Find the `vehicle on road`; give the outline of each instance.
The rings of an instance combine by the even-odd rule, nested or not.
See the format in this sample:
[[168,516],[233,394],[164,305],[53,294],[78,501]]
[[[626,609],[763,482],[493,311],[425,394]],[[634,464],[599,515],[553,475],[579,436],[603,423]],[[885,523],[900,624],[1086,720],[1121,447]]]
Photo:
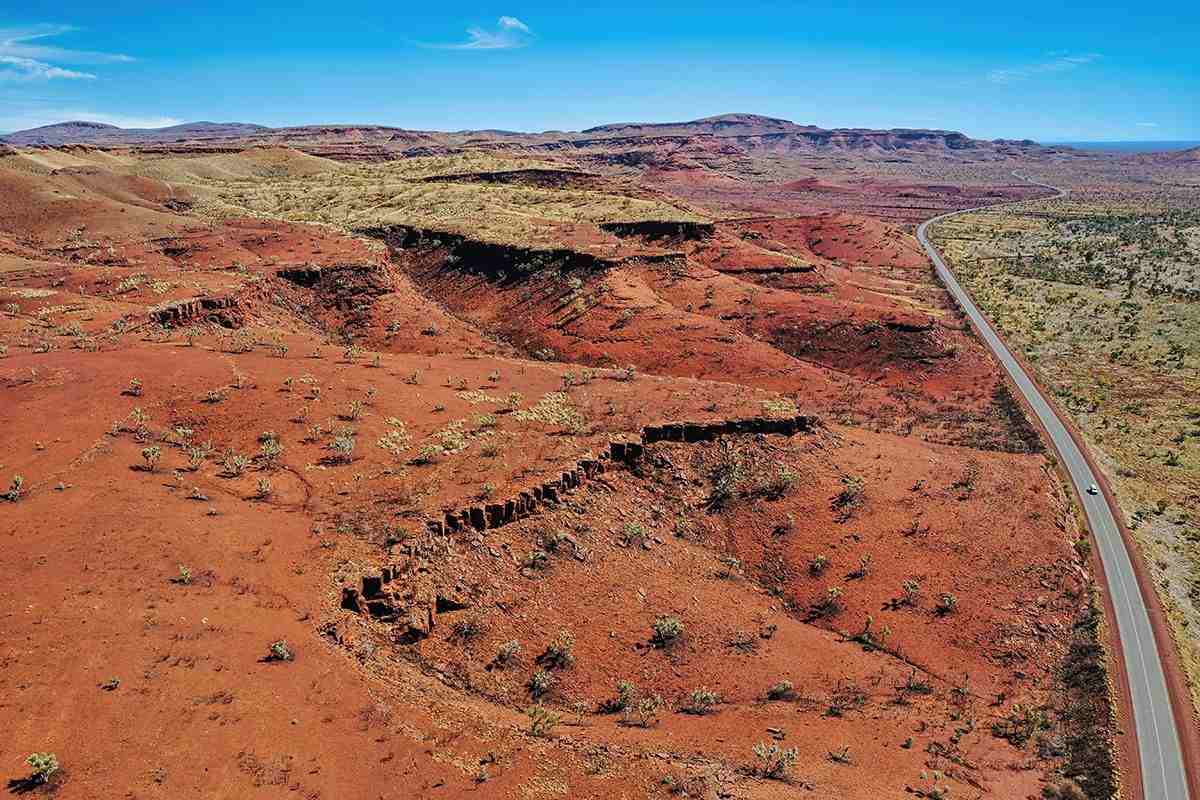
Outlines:
[[1099,495],[1099,490],[1096,484],[1092,483],[1087,487],[1087,491],[1089,495]]

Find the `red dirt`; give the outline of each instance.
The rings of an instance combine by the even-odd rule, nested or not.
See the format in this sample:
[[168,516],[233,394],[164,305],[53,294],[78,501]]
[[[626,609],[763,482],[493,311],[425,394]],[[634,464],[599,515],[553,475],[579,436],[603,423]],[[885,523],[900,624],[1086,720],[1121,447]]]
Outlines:
[[[705,784],[693,796],[874,798],[950,784],[954,797],[1035,797],[1064,759],[993,736],[992,727],[1026,706],[1056,708],[1072,624],[1086,604],[1089,577],[1073,549],[1069,512],[1042,456],[1006,451],[1018,433],[992,403],[996,369],[952,314],[904,230],[848,213],[720,223],[710,237],[647,243],[628,236],[618,254],[593,269],[499,278],[490,259],[453,263],[449,245],[392,250],[324,228],[269,220],[202,220],[175,187],[96,172],[36,174],[0,167],[0,309],[3,478],[25,477],[17,500],[1,503],[0,610],[9,633],[0,647],[0,763],[18,780],[26,753],[55,751],[64,767],[51,786],[59,796],[275,796],[285,787],[306,797],[665,796],[664,775]],[[780,392],[823,421],[812,433],[727,435],[714,442],[657,442],[634,469],[614,465],[538,514],[499,528],[439,535],[425,521],[536,486],[648,425],[790,414]],[[398,569],[398,615],[428,615],[433,627],[409,642],[405,626],[342,608],[343,591],[385,567]],[[560,629],[574,634],[573,666],[542,665],[555,680],[541,701],[565,717],[549,738],[529,734],[530,677]],[[622,678],[663,699],[657,722],[643,729],[602,708]],[[751,774],[758,741],[798,748],[789,783]],[[684,623],[678,642],[655,647],[650,625],[666,614]],[[687,714],[691,692],[705,686],[721,696],[712,714]],[[812,613],[832,587],[844,589],[836,614]],[[277,639],[296,651],[295,661],[263,661]],[[453,451],[410,464],[422,445],[435,442]],[[511,664],[495,662],[500,644],[521,642]],[[402,459],[383,447],[401,429],[407,438]],[[794,693],[768,701],[766,688],[785,679]],[[348,460],[336,457],[338,437],[357,442]],[[951,614],[934,610],[943,592],[958,598]],[[283,446],[275,459],[262,448],[266,431]],[[158,447],[162,462],[146,470],[145,447]],[[876,645],[853,640],[868,624]],[[240,471],[230,453],[253,457]],[[920,588],[903,603],[905,580]]]

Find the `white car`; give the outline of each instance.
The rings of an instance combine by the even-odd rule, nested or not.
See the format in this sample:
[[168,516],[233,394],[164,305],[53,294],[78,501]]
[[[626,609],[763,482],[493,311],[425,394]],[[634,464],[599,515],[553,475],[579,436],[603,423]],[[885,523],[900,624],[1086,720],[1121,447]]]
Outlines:
[[1099,495],[1099,490],[1096,484],[1092,482],[1087,488],[1088,494],[1093,495]]

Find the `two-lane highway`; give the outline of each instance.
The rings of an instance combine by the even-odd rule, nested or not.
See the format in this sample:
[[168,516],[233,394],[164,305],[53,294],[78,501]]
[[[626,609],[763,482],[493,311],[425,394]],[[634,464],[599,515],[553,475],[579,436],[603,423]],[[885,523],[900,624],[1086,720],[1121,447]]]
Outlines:
[[[1108,589],[1116,614],[1116,625],[1131,695],[1145,800],[1189,800],[1183,750],[1173,714],[1169,691],[1146,602],[1140,590],[1131,559],[1140,556],[1128,552],[1118,524],[1104,494],[1090,495],[1086,489],[1098,482],[1086,458],[1058,415],[949,269],[926,235],[930,225],[955,215],[979,210],[988,206],[940,215],[918,226],[917,237],[932,260],[942,281],[972,322],[1041,421],[1072,480],[1095,539],[1108,583]],[[1056,187],[1029,181],[1034,184],[1063,193]]]

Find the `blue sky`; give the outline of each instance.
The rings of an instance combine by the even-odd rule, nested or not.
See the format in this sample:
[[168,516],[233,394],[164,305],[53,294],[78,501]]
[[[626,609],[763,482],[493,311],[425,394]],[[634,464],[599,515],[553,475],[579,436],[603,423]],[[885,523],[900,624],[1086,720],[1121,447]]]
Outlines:
[[1200,15],[1190,0],[1162,0],[1156,3],[911,3],[631,2],[620,0],[584,8],[561,2],[439,3],[301,2],[164,2],[0,0],[0,130],[12,130],[80,117],[133,127],[197,120],[246,121],[275,126],[314,123],[379,123],[422,129],[499,128],[517,130],[576,129],[607,122],[680,120],[727,112],[752,112],[830,127],[937,127],[986,138],[1084,139],[1200,139]]

